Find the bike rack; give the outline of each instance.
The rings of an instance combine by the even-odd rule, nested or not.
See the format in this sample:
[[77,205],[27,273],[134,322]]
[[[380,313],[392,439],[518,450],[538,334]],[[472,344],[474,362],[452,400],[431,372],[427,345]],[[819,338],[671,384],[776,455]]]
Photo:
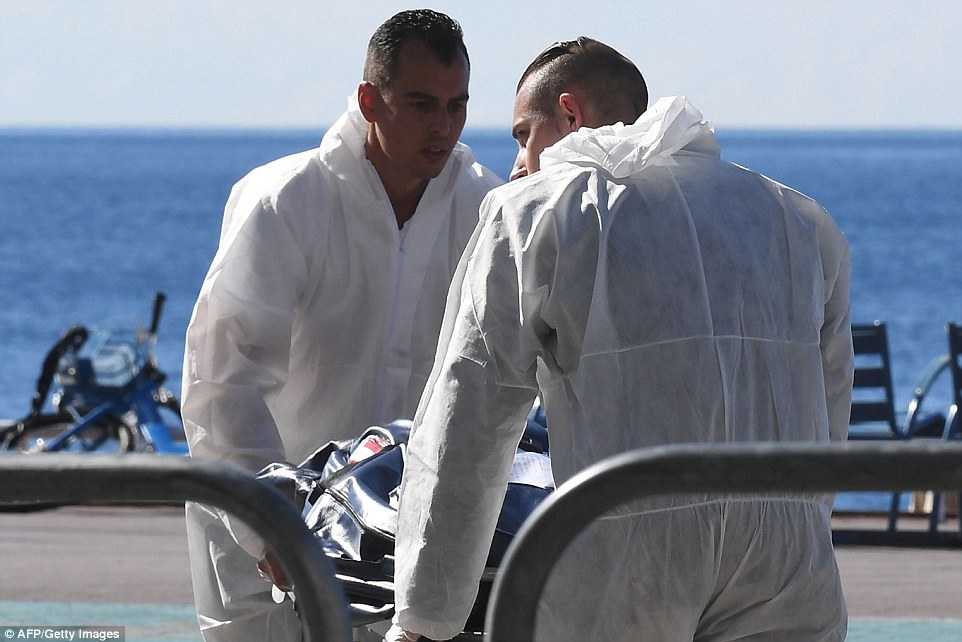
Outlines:
[[609,510],[628,501],[649,496],[682,493],[806,492],[867,491],[889,491],[923,488],[943,490],[962,490],[962,444],[930,443],[861,443],[831,444],[729,444],[664,446],[626,453],[598,463],[578,473],[545,500],[525,523],[510,547],[493,586],[485,624],[486,642],[524,641],[533,640],[537,608],[541,593],[551,570],[570,542],[591,522]]
[[351,641],[345,596],[335,577],[333,564],[326,558],[321,544],[309,531],[292,501],[277,490],[257,480],[249,473],[226,463],[185,458],[129,454],[122,457],[90,455],[45,454],[0,457],[0,503],[28,504],[35,503],[102,505],[179,504],[189,500],[218,507],[241,519],[263,538],[294,585],[297,602],[311,607],[299,610],[307,641]]

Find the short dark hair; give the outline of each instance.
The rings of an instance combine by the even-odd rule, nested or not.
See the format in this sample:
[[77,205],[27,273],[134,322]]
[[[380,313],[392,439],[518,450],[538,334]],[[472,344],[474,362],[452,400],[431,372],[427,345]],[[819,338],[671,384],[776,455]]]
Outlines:
[[463,31],[458,22],[446,15],[429,9],[403,11],[393,16],[381,25],[372,36],[369,42],[363,76],[363,80],[377,86],[386,86],[396,74],[402,45],[410,41],[418,41],[424,44],[444,66],[450,66],[460,53],[470,63],[466,47],[463,41]]
[[632,123],[647,109],[648,93],[644,78],[634,63],[611,47],[594,39],[582,36],[575,40],[557,42],[545,49],[526,69],[518,83],[516,93],[520,91],[525,82],[531,77],[531,94],[533,107],[546,115],[554,112],[559,94],[577,87],[586,92],[604,122],[598,125],[611,124],[617,122]]

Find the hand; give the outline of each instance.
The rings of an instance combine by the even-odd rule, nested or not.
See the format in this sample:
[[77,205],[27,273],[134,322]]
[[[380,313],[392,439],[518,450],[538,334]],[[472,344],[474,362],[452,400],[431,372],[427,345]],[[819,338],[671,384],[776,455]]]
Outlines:
[[391,627],[384,636],[383,642],[415,642],[422,637],[420,634],[410,633],[402,629],[399,624],[393,623]]
[[268,550],[262,559],[258,561],[257,566],[258,570],[262,576],[283,591],[289,591],[293,590],[293,586],[287,578],[276,557]]

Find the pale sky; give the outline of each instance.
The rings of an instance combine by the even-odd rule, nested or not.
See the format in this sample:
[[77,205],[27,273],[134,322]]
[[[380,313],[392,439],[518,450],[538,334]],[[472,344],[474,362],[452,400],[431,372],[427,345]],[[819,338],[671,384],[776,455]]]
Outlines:
[[472,63],[468,127],[508,129],[516,80],[529,61],[550,42],[586,35],[604,41],[634,60],[646,77],[652,97],[684,94],[719,128],[921,128],[962,129],[962,2],[955,0],[659,0],[442,1],[426,2],[302,0],[0,0],[0,127],[326,127],[338,117],[360,78],[367,42],[374,29],[397,10],[427,6],[447,13],[462,23]]

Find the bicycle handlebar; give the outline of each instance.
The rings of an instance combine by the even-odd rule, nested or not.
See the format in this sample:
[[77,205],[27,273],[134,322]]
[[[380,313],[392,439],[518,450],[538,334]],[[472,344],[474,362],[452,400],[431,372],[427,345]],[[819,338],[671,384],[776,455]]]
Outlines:
[[167,296],[162,292],[156,292],[154,296],[154,304],[151,324],[150,326],[149,333],[151,337],[156,337],[157,332],[159,325],[160,316]]
[[89,334],[86,327],[79,325],[69,327],[46,355],[36,387],[36,391],[31,402],[31,409],[28,417],[38,416],[42,407],[46,400],[59,360],[66,352],[79,349],[87,339]]

